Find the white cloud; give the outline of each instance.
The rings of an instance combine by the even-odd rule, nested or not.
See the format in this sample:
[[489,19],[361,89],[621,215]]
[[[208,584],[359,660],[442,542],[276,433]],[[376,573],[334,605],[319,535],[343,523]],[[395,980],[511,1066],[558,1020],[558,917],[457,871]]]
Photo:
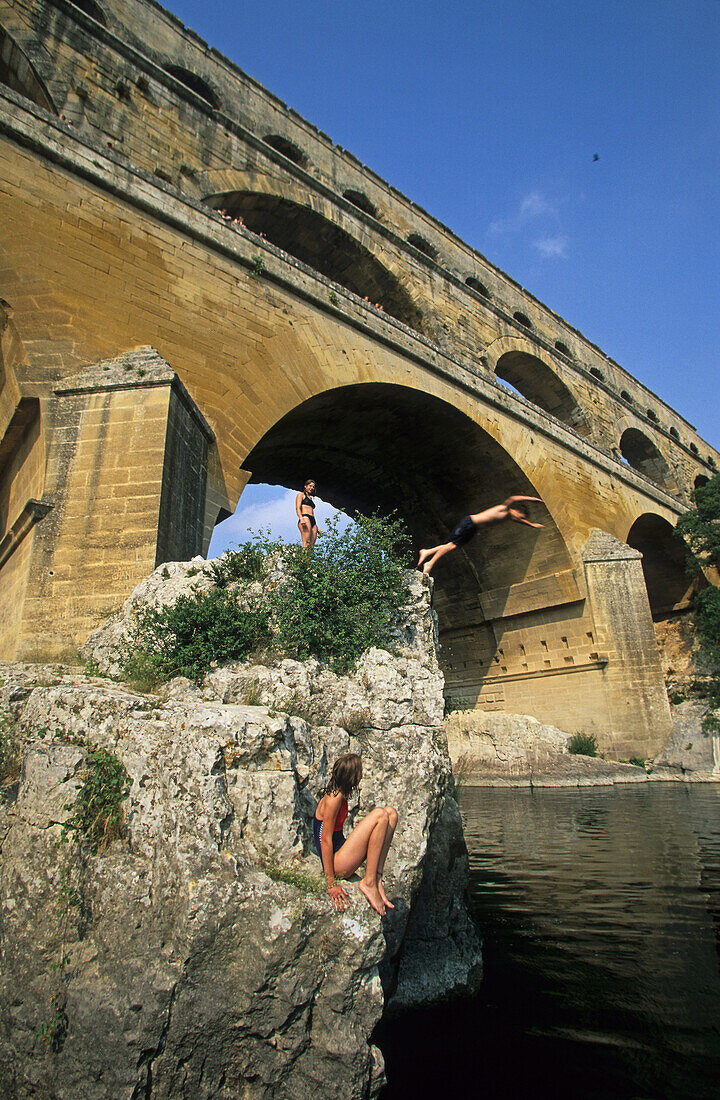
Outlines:
[[519,214],[520,219],[525,221],[549,214],[555,214],[556,210],[547,200],[541,192],[535,191],[525,196],[521,203]]
[[533,242],[533,247],[537,250],[544,256],[550,258],[567,258],[568,239],[563,234],[554,236],[547,236],[539,238]]
[[516,212],[508,217],[494,220],[490,226],[490,233],[497,235],[505,233],[517,233],[530,223],[540,218],[557,218],[557,210],[547,199],[541,191],[531,191],[523,197]]

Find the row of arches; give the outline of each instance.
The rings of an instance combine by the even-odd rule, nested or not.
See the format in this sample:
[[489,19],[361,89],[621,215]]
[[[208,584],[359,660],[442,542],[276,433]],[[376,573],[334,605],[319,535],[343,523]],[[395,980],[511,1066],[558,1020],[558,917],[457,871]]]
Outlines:
[[[409,288],[350,233],[318,212],[281,196],[247,191],[235,191],[210,195],[205,200],[211,208],[222,210],[291,255],[423,335],[433,338],[431,329]],[[593,434],[589,416],[556,371],[536,355],[514,350],[502,355],[495,366],[496,377],[531,402],[586,438]],[[12,37],[0,26],[0,82],[47,110],[55,110],[49,93],[31,63]],[[680,490],[670,465],[651,438],[635,426],[625,429],[618,444],[619,454],[628,465],[673,494]],[[205,95],[196,78],[173,65],[166,70],[198,94]],[[346,192],[346,197],[365,212],[377,213],[362,192]],[[268,135],[267,141],[293,160],[296,152],[283,137]],[[465,280],[474,291],[489,299],[489,291],[475,278]],[[411,244],[430,255],[434,252],[423,238],[412,239]],[[78,5],[95,19],[100,18],[91,0]],[[563,345],[557,345],[564,355],[570,351]],[[520,324],[528,319],[517,314]]]

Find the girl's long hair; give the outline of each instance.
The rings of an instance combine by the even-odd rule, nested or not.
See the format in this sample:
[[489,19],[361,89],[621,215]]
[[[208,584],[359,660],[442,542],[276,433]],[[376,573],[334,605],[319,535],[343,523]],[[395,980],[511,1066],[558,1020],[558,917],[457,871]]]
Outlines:
[[339,792],[347,799],[359,787],[362,776],[362,761],[360,755],[353,753],[347,753],[337,759],[334,764],[329,780],[324,793],[328,794]]

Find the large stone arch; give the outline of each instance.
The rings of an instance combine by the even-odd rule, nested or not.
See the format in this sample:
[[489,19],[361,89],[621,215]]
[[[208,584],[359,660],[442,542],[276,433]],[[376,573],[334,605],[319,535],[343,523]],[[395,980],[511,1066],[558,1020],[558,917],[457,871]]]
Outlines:
[[272,243],[323,275],[361,297],[370,301],[401,322],[422,333],[426,331],[423,315],[398,278],[391,272],[362,244],[335,221],[303,202],[267,191],[252,190],[221,191],[203,199],[209,206],[226,212],[233,217],[239,217],[247,228],[263,236]]
[[656,620],[674,612],[687,609],[690,605],[690,599],[696,583],[686,570],[687,553],[683,543],[675,534],[672,526],[665,518],[653,513],[646,513],[636,518],[629,531],[625,542],[643,554],[642,565],[652,615]]
[[[349,512],[397,511],[405,518],[416,548],[444,541],[452,527],[462,515],[479,510],[514,492],[536,495],[537,490],[516,459],[471,418],[439,397],[400,384],[366,383],[329,389],[297,405],[264,434],[244,461],[251,481],[299,487],[307,475],[316,478],[322,498]],[[513,593],[572,571],[572,560],[557,525],[542,508],[544,527],[538,531],[509,523],[488,529],[447,559],[436,570],[435,608],[438,612],[447,670],[459,694],[464,678],[474,683],[488,672],[498,647],[498,632],[490,625],[512,611]],[[479,623],[484,623],[481,649],[489,654],[481,671],[464,648],[453,644],[454,637],[472,628],[477,635]]]
[[4,27],[0,24],[0,83],[28,99],[44,109],[57,115],[57,110],[47,89],[32,63],[16,40]]
[[619,447],[623,460],[634,469],[669,492],[678,493],[677,480],[668,462],[657,446],[649,436],[635,425],[628,425],[622,432],[619,439]]
[[581,435],[588,437],[592,434],[591,424],[585,412],[572,392],[561,378],[557,365],[548,363],[540,357],[537,346],[528,340],[512,338],[500,338],[491,345],[486,354],[489,367],[501,381],[508,383],[524,397],[572,428]]

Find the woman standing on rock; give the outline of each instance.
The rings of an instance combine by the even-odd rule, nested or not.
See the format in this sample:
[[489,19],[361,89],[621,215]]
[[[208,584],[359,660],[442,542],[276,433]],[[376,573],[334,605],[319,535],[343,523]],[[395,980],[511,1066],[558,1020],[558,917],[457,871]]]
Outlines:
[[382,876],[386,859],[398,820],[397,810],[390,806],[377,808],[364,817],[345,839],[342,828],[348,813],[348,798],[359,787],[362,776],[362,762],[359,755],[349,752],[336,760],[327,787],[316,808],[314,819],[314,832],[315,846],[322,863],[333,908],[340,913],[347,908],[349,901],[346,889],[335,880],[351,876],[362,863],[366,862],[365,875],[358,885],[372,907],[383,916],[387,907],[394,908],[383,890]]
[[535,528],[543,528],[543,524],[532,522],[527,518],[527,509],[524,502],[535,501],[542,503],[541,499],[533,496],[515,495],[507,498],[503,503],[489,508],[479,513],[466,516],[454,527],[447,542],[427,549],[421,549],[417,568],[428,574],[438,559],[468,542],[477,532],[478,526],[491,525],[510,520]]
[[300,530],[302,545],[305,548],[314,546],[317,536],[321,533],[317,525],[314,514],[315,502],[311,494],[315,492],[316,486],[314,480],[309,479],[304,482],[304,490],[296,494],[296,511],[298,518],[298,526]]

